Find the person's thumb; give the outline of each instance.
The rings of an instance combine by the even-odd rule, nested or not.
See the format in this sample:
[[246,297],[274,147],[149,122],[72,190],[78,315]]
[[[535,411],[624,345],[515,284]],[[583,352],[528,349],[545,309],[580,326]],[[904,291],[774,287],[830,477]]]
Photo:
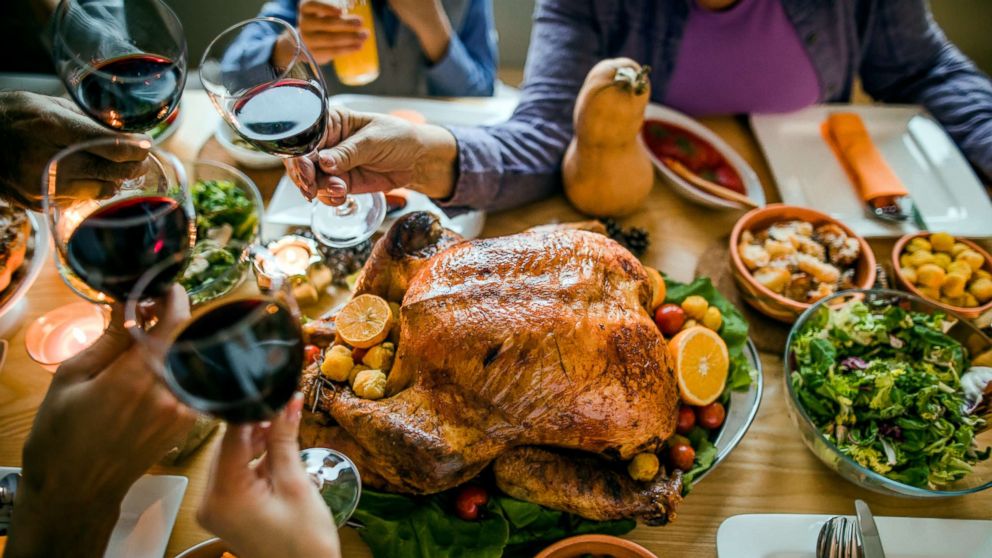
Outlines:
[[267,446],[267,458],[273,483],[277,488],[285,488],[296,485],[304,475],[299,453],[298,433],[303,403],[302,393],[296,392],[282,412],[273,419],[268,433]]

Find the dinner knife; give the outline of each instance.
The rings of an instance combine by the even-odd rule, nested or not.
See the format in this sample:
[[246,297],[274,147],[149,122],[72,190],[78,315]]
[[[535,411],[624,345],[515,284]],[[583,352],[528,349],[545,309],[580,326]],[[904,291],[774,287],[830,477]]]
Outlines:
[[858,498],[855,503],[858,522],[857,523],[861,534],[863,553],[863,558],[885,558],[885,554],[881,542],[877,527],[872,514],[867,504]]

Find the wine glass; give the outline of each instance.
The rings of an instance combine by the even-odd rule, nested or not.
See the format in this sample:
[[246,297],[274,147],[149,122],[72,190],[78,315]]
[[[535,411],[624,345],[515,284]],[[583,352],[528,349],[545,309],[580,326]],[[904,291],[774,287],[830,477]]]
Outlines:
[[147,269],[163,262],[168,264],[156,281],[144,290],[152,299],[163,295],[180,274],[195,242],[195,222],[193,206],[183,165],[171,154],[153,149],[150,141],[116,137],[94,140],[74,145],[56,154],[48,164],[42,176],[43,206],[54,238],[56,266],[65,282],[83,298],[97,303],[125,302],[137,281]]
[[[326,89],[321,71],[294,28],[284,21],[273,18],[256,18],[239,23],[224,31],[211,42],[202,58],[199,71],[201,82],[219,113],[243,139],[265,152],[285,158],[306,157],[316,162],[316,153],[324,138],[327,124]],[[380,192],[370,194],[348,195],[342,205],[333,207],[314,201],[311,210],[311,227],[318,239],[329,246],[341,248],[358,245],[372,236],[384,220],[386,211],[385,196]],[[263,34],[273,34],[285,38],[293,48],[292,56],[279,57],[245,47],[253,38]]]
[[181,23],[173,11],[161,0],[62,0],[53,15],[52,53],[56,69],[70,95],[81,109],[96,121],[113,130],[123,132],[148,132],[168,119],[177,108],[185,84],[187,64],[187,46]]

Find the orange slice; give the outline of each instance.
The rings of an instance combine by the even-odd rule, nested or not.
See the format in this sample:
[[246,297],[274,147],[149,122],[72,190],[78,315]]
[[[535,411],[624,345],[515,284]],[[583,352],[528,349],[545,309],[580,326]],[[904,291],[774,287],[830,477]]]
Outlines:
[[369,348],[378,344],[387,338],[394,322],[391,310],[387,301],[380,297],[369,294],[363,294],[354,298],[345,305],[337,315],[335,319],[338,333],[344,342],[356,348]]
[[649,266],[644,266],[646,272],[647,272],[652,288],[652,300],[650,309],[653,311],[660,306],[664,302],[666,295],[666,286],[664,279],[659,271]]
[[669,349],[675,362],[676,374],[682,400],[693,405],[706,405],[716,400],[724,389],[729,369],[729,357],[726,344],[716,332],[701,326],[695,326],[682,331],[673,337],[669,344]]

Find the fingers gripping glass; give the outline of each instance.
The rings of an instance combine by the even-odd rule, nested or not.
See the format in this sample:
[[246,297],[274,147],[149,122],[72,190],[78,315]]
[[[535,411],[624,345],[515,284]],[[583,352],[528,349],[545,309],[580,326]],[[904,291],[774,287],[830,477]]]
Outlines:
[[[294,28],[285,22],[274,18],[256,18],[239,23],[227,29],[212,41],[205,52],[200,65],[200,79],[216,109],[241,137],[261,150],[287,159],[302,157],[317,165],[317,151],[324,141],[327,125],[327,109],[326,90],[321,71]],[[371,237],[384,220],[386,209],[385,197],[380,193],[347,196],[343,204],[333,207],[314,202],[311,215],[311,226],[321,241],[331,246],[344,247],[356,245]],[[291,56],[285,57],[252,49],[248,45],[253,37],[275,34],[293,46]]]
[[168,119],[178,107],[187,72],[187,46],[181,23],[173,11],[162,0],[62,0],[53,15],[52,55],[56,70],[76,104],[93,119],[112,130],[123,132],[148,132]]
[[106,138],[74,145],[56,154],[46,167],[42,177],[43,206],[54,238],[56,265],[64,281],[82,297],[90,301],[104,303],[125,301],[144,272],[160,263],[167,262],[155,281],[143,290],[150,299],[162,296],[175,281],[182,270],[195,242],[195,217],[184,169],[173,155],[152,149],[149,141],[120,138]]

